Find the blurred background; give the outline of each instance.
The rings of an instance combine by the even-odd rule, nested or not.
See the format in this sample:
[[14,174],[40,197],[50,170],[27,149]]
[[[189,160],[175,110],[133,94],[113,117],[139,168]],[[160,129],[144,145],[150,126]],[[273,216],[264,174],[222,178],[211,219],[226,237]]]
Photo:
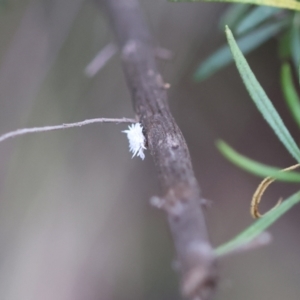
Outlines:
[[[96,124],[80,128],[28,135],[4,142],[0,146],[0,300],[133,300],[142,299],[149,300],[180,299],[177,276],[171,266],[174,256],[174,251],[164,214],[149,205],[150,196],[161,194],[151,157],[147,151],[145,162],[137,158],[131,159],[125,134],[121,132],[127,125]],[[233,166],[216,150],[215,141],[221,137],[241,153],[264,163],[285,168],[294,163],[252,103],[234,66],[228,67],[202,83],[193,82],[192,77],[197,65],[225,41],[225,35],[218,30],[218,20],[227,5],[206,3],[176,4],[161,0],[143,1],[142,5],[151,30],[158,45],[173,51],[174,59],[160,64],[165,81],[170,83],[169,98],[171,109],[187,140],[195,170],[204,197],[213,203],[206,213],[210,236],[214,247],[224,243],[253,222],[249,213],[250,199],[260,180]],[[74,0],[2,0],[0,14],[0,134],[23,127],[52,125],[101,117],[134,117],[130,97],[117,55],[94,77],[89,79],[84,73],[84,69],[100,50],[112,41],[112,34],[104,12],[99,10],[92,1]],[[299,222],[300,207],[295,207],[270,229],[275,241],[269,246],[222,260],[220,266],[220,283],[215,299],[230,300],[249,299],[298,300],[300,295]],[[299,133],[284,104],[279,85],[279,64],[276,51],[276,40],[272,40],[248,56],[250,65],[296,139]],[[298,189],[296,185],[276,183],[267,191],[261,208],[267,210],[281,197],[286,197]]]

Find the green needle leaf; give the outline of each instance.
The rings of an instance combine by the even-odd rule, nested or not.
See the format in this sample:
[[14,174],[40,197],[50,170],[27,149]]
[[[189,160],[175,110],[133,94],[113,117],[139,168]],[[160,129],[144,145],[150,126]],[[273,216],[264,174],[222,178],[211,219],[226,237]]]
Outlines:
[[300,32],[299,27],[295,24],[292,29],[291,32],[291,50],[292,58],[294,65],[297,71],[300,61]]
[[228,242],[218,247],[215,251],[217,256],[221,256],[229,253],[235,249],[240,247],[250,242],[257,237],[277,220],[291,208],[300,201],[300,191],[297,192],[284,201],[282,203],[279,207],[266,213],[263,217],[259,219],[244,231]]
[[[279,33],[288,23],[287,21],[282,21],[273,24],[269,24],[261,27],[257,29],[237,40],[238,45],[245,55],[246,54],[257,48],[265,42]],[[213,54],[199,66],[194,75],[194,80],[199,81],[206,79],[217,71],[231,63],[233,59],[228,45],[225,45],[218,50]]]
[[286,31],[286,32],[282,34],[279,38],[278,50],[279,58],[282,60],[288,60],[291,56],[291,48],[290,46],[291,42],[290,43],[291,37],[291,31]]
[[235,31],[237,35],[243,34],[251,29],[253,29],[274,15],[279,13],[279,12],[283,10],[278,8],[273,7],[259,6],[260,7],[256,7],[247,14],[237,26]]
[[217,146],[219,150],[228,160],[242,169],[247,171],[252,174],[264,178],[270,176],[277,179],[277,180],[287,182],[296,183],[300,182],[300,173],[289,171],[291,172],[281,172],[280,173],[281,169],[263,164],[250,159],[242,155],[237,152],[226,143],[221,140],[217,141]]
[[295,10],[300,10],[300,3],[294,0],[168,0],[171,2],[224,2],[241,3],[248,4],[261,5],[270,6]]
[[288,106],[291,113],[299,127],[300,127],[300,100],[296,90],[293,82],[291,69],[289,65],[290,64],[285,63],[282,67],[281,72],[281,84],[284,95]]
[[227,39],[239,72],[248,91],[252,99],[256,105],[258,109],[274,131],[279,139],[294,158],[300,163],[300,151],[297,145],[287,129],[279,115],[268,97],[254,75],[242,53],[237,45],[230,29],[227,26],[225,32],[226,30]]
[[241,4],[237,3],[239,4],[231,4],[222,16],[219,22],[219,27],[223,32],[223,28],[227,25],[232,28],[234,28],[234,27],[237,23],[244,15],[251,6],[250,4]]

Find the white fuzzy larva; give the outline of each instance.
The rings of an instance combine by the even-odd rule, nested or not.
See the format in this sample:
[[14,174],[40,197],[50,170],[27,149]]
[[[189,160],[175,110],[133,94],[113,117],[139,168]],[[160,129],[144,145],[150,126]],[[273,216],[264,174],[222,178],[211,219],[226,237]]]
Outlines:
[[127,130],[121,131],[127,134],[128,142],[129,140],[129,151],[133,153],[132,158],[135,156],[139,156],[143,161],[145,157],[144,150],[146,149],[145,144],[145,137],[143,133],[143,128],[141,124],[139,123],[134,123],[136,124],[129,125]]

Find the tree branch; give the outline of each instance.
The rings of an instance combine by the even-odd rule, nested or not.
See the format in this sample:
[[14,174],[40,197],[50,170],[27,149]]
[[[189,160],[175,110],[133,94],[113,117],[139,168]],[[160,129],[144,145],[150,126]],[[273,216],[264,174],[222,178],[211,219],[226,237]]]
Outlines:
[[117,37],[117,41],[120,48],[123,67],[128,86],[131,92],[134,109],[144,129],[150,152],[152,154],[164,195],[161,200],[162,206],[167,215],[175,246],[181,274],[181,289],[183,296],[195,300],[203,300],[210,299],[216,284],[216,259],[208,238],[207,230],[201,204],[200,190],[194,174],[188,149],[183,136],[172,116],[167,101],[166,86],[157,68],[154,48],[152,44],[152,38],[145,23],[139,4],[137,0],[95,0],[98,4],[102,3],[108,14]]

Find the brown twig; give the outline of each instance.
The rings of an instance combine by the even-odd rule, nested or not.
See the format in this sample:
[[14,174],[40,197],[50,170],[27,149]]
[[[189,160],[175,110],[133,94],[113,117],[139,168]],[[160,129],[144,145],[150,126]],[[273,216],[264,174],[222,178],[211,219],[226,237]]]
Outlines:
[[81,127],[87,125],[97,123],[135,123],[136,121],[137,120],[126,118],[98,118],[94,119],[89,119],[82,121],[74,123],[67,123],[59,125],[47,126],[39,127],[27,128],[23,128],[12,131],[4,134],[0,136],[0,142],[1,142],[10,138],[13,138],[18,136],[27,134],[32,133],[44,132],[58,130],[77,127]]
[[181,132],[171,114],[167,101],[166,86],[157,68],[155,57],[155,51],[152,45],[152,39],[144,20],[139,4],[137,0],[95,0],[98,4],[103,3],[108,14],[117,37],[117,41],[120,48],[123,69],[132,97],[134,109],[145,130],[149,150],[153,157],[164,195],[161,200],[162,206],[167,215],[175,246],[181,274],[181,289],[183,296],[195,300],[210,299],[216,284],[216,258],[210,244],[201,204],[200,190],[194,174],[187,145]]
[[84,71],[87,77],[94,77],[108,62],[117,52],[118,49],[115,44],[111,43],[109,43],[103,48],[87,66]]
[[[85,68],[84,72],[87,77],[94,77],[110,60],[113,56],[117,53],[118,49],[116,45],[112,43],[108,43],[104,48],[100,50],[90,63]],[[174,58],[173,53],[169,50],[165,48],[160,47],[156,47],[155,50],[155,56],[160,59],[165,60],[170,60]]]
[[[270,176],[264,179],[259,185],[256,190],[252,198],[250,208],[250,212],[253,218],[259,218],[263,216],[262,213],[261,215],[258,208],[262,197],[267,188],[277,179]],[[280,172],[285,172],[290,171],[296,169],[300,167],[300,164],[297,164],[281,170]],[[279,199],[279,200],[275,206],[270,210],[272,210],[276,208],[281,204],[282,200],[283,199]]]
[[155,54],[156,58],[160,58],[159,59],[168,61],[173,59],[174,57],[173,53],[169,50],[165,48],[161,47],[156,47],[155,50]]

